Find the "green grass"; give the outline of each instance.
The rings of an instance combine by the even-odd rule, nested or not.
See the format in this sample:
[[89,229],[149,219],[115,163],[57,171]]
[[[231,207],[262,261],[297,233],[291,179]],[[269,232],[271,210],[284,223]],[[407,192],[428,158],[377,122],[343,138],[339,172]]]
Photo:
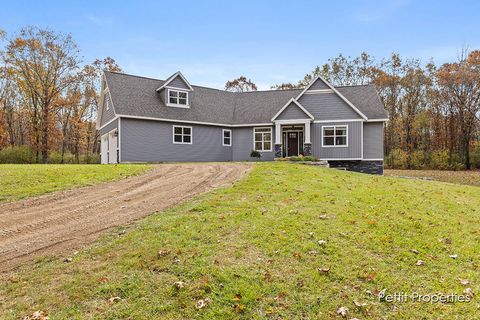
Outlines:
[[385,171],[385,175],[389,176],[400,177],[406,177],[417,178],[454,183],[468,185],[480,186],[480,170],[461,171],[439,170],[395,170],[389,169]]
[[0,164],[0,202],[5,201],[12,201],[28,197],[35,196],[55,191],[66,189],[77,186],[83,186],[106,181],[110,181],[120,179],[124,177],[138,174],[149,168],[149,166],[143,165],[76,165],[78,164],[68,165],[14,164]]
[[[62,263],[62,257],[42,260],[17,272],[4,276],[0,286],[0,314],[7,319],[17,319],[39,309],[49,313],[51,319],[342,319],[336,312],[341,305],[350,309],[346,319],[473,319],[478,317],[479,305],[476,296],[471,303],[392,303],[379,301],[375,294],[386,287],[387,293],[415,291],[422,294],[447,293],[461,294],[468,286],[476,293],[480,292],[480,200],[478,187],[365,175],[309,166],[280,163],[257,164],[251,174],[230,188],[219,189],[164,212],[153,215],[128,228],[126,232],[112,232],[92,247],[73,256],[73,263]],[[195,308],[196,300],[210,298],[210,303],[202,309]],[[173,284],[182,280],[186,285],[178,291]],[[366,307],[355,307],[354,300],[367,303]],[[121,297],[119,302],[109,303],[108,298]],[[328,273],[319,272],[317,268],[331,268]],[[470,283],[465,287],[458,279],[467,279]],[[426,261],[424,266],[416,266],[417,260]],[[326,245],[319,246],[318,240],[326,240]],[[161,249],[167,254],[157,255]],[[457,253],[458,259],[449,258]]]

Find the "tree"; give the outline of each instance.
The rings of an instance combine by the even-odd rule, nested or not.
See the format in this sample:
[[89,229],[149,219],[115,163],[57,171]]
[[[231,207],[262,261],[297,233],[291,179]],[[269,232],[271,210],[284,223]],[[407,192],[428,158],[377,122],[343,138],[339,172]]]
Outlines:
[[471,144],[474,138],[475,130],[478,126],[480,109],[480,50],[473,51],[469,53],[464,49],[458,61],[454,63],[445,63],[439,69],[437,74],[438,78],[439,91],[445,103],[448,107],[449,113],[457,119],[459,127],[461,144],[461,151],[463,158],[464,164],[467,169],[471,169],[470,152]]
[[44,30],[33,27],[29,27],[21,30],[18,36],[8,43],[6,53],[6,61],[10,66],[18,86],[29,102],[33,114],[32,119],[35,135],[35,141],[36,149],[40,148],[43,163],[47,163],[50,147],[50,134],[54,123],[52,115],[54,111],[55,101],[62,92],[78,81],[78,74],[79,60],[77,47],[70,35],[58,34],[48,30]]
[[244,76],[240,76],[239,78],[229,81],[226,82],[225,86],[225,90],[235,92],[257,91],[257,87],[255,83],[254,83],[249,79],[248,79]]

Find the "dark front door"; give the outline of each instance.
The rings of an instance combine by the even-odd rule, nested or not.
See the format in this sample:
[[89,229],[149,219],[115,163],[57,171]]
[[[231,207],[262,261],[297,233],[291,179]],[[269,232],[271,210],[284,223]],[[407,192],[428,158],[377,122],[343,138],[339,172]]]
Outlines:
[[299,141],[298,132],[287,132],[288,140],[288,145],[287,143],[288,149],[288,156],[298,156],[299,154]]

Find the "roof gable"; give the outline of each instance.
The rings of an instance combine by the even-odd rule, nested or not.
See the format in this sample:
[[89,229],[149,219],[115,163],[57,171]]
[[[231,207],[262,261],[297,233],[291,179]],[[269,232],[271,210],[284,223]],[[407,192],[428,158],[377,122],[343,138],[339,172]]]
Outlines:
[[167,87],[171,88],[184,89],[193,91],[193,88],[182,74],[180,71],[178,71],[167,79],[163,85],[156,90],[159,91]]
[[314,91],[314,90],[310,88],[315,85],[318,86],[319,84],[320,86],[319,81],[324,85],[328,86],[328,89],[319,89],[322,90],[326,90],[330,89],[351,108],[359,115],[364,119],[367,120],[368,118],[355,106],[347,99],[334,87],[323,78],[319,76],[313,80],[299,95],[296,99],[299,100],[306,92],[311,91],[309,90]]
[[293,98],[291,98],[274,116],[271,121],[279,120],[294,119],[309,119],[313,120],[314,118],[300,103]]

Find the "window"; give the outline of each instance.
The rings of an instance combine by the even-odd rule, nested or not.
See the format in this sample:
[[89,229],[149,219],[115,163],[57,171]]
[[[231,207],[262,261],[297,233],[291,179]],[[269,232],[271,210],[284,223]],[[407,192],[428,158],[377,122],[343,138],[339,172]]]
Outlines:
[[232,131],[228,129],[223,129],[222,132],[223,132],[222,143],[223,146],[231,146],[232,144]]
[[188,107],[188,92],[174,90],[168,89],[168,101],[167,105],[173,106],[184,107]]
[[272,151],[272,129],[270,128],[254,128],[254,150],[259,151]]
[[323,129],[323,142],[322,146],[326,147],[339,146],[345,147],[348,146],[348,126],[324,126]]
[[104,97],[104,103],[107,111],[108,109],[109,111],[110,105],[109,100],[107,94],[105,94]]
[[173,143],[176,144],[192,144],[192,127],[178,126],[173,126]]

